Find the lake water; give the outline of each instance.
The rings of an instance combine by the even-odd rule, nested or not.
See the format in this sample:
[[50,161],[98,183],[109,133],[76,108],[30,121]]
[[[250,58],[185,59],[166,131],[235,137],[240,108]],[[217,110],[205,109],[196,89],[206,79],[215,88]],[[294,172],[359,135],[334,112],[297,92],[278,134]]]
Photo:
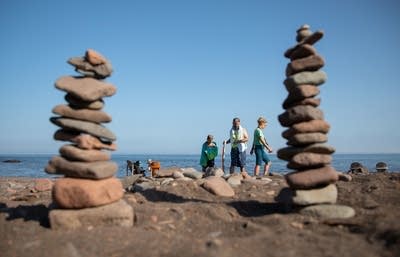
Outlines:
[[[41,177],[55,177],[44,172],[44,168],[53,155],[49,154],[8,154],[0,154],[0,176],[32,177],[36,178]],[[199,155],[140,155],[134,154],[130,155],[124,154],[114,154],[111,159],[120,166],[116,177],[121,177],[125,176],[126,164],[126,160],[131,160],[133,161],[140,160],[144,168],[146,168],[146,160],[151,159],[160,161],[162,167],[193,167],[201,171],[199,163]],[[334,154],[332,165],[339,171],[347,171],[352,162],[360,162],[371,171],[375,171],[375,164],[380,161],[387,162],[390,171],[400,172],[400,154]],[[269,155],[272,162],[271,171],[284,174],[290,171],[286,167],[286,162],[277,158],[275,154]],[[255,162],[255,155],[247,155],[247,169],[251,175]],[[230,162],[230,156],[225,156],[225,165],[226,171],[228,171]],[[19,163],[4,163],[3,160],[16,159],[22,161]],[[221,158],[219,155],[216,160],[216,166],[221,168]]]

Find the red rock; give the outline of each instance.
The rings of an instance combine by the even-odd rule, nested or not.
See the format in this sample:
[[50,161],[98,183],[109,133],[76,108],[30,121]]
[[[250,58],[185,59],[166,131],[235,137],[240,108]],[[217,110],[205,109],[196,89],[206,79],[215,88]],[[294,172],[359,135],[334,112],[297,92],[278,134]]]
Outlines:
[[89,121],[97,123],[106,123],[111,121],[111,116],[104,112],[99,110],[83,109],[74,109],[67,105],[57,105],[57,106],[53,108],[52,112],[56,114],[58,114],[64,117],[74,118],[75,119]]
[[59,150],[60,154],[65,158],[72,161],[94,162],[97,161],[107,161],[111,159],[110,155],[108,153],[98,150],[83,150],[75,146],[71,145],[63,145]]
[[108,60],[99,53],[92,49],[88,49],[86,52],[85,57],[87,61],[93,65],[97,65],[106,63],[107,61]]
[[73,209],[78,209],[99,206],[112,203],[122,198],[124,193],[121,182],[115,177],[99,180],[64,178],[59,179],[55,182],[52,193],[54,201],[62,208]]
[[320,186],[324,186],[338,181],[338,174],[334,168],[330,166],[326,166],[316,169],[311,169],[304,171],[299,171],[290,173],[285,175],[286,180],[289,186],[294,189],[306,189],[315,188]]

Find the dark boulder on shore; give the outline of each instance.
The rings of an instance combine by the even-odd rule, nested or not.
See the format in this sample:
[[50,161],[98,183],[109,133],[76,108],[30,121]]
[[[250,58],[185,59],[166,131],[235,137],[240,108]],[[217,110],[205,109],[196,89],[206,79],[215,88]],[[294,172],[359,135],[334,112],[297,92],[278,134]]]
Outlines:
[[12,159],[7,159],[9,160],[5,160],[1,162],[8,163],[21,163],[21,161],[20,160]]

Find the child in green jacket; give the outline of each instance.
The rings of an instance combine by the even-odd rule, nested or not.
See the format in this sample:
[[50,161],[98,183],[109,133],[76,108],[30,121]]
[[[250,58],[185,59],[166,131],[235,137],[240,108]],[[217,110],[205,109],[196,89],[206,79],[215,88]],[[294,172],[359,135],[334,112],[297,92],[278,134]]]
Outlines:
[[218,154],[218,148],[216,144],[213,140],[215,138],[211,135],[207,135],[207,140],[204,144],[203,142],[201,153],[200,164],[202,167],[202,171],[205,172],[208,167],[214,167],[215,165],[215,158]]

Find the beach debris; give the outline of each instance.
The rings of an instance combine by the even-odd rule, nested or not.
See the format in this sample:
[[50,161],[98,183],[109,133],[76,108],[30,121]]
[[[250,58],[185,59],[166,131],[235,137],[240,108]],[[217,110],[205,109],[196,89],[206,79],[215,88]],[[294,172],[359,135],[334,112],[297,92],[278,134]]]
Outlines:
[[353,162],[352,164],[351,162],[350,168],[348,172],[348,173],[353,174],[368,174],[369,172],[368,168],[361,164],[362,163],[357,162]]
[[[316,98],[320,92],[320,86],[327,81],[327,75],[324,71],[320,70],[325,64],[324,58],[319,54],[313,45],[323,37],[324,31],[311,32],[309,25],[303,25],[297,30],[296,45],[286,51],[284,55],[291,60],[286,67],[286,78],[283,82],[288,94],[282,105],[286,111],[277,117],[281,125],[288,128],[281,134],[287,141],[287,147],[278,150],[277,154],[278,158],[287,161],[287,168],[295,170],[285,175],[289,188],[283,188],[276,198],[279,201],[300,206],[314,205],[312,209],[305,209],[304,213],[311,213],[317,216],[332,217],[336,215],[338,218],[354,216],[354,210],[343,216],[340,212],[343,208],[339,206],[340,211],[334,208],[337,200],[337,189],[335,184],[339,177],[338,173],[331,165],[334,148],[326,144],[328,140],[327,135],[331,127],[324,119],[324,113],[319,107],[320,99]],[[346,211],[352,207],[345,207]]]
[[377,163],[376,164],[376,171],[379,172],[388,172],[388,165],[384,162],[379,162]]
[[117,147],[115,143],[116,135],[102,124],[111,122],[112,117],[102,110],[104,106],[104,97],[109,97],[115,94],[117,90],[115,86],[102,80],[112,75],[112,65],[103,55],[89,48],[83,57],[74,57],[69,59],[68,63],[74,66],[81,76],[63,76],[54,83],[56,88],[66,92],[65,99],[69,103],[55,106],[52,111],[57,116],[49,118],[51,122],[61,128],[53,134],[55,140],[71,142],[64,145],[59,149],[60,155],[53,157],[45,168],[46,173],[64,175],[64,177],[56,180],[51,190],[55,208],[51,210],[49,215],[51,227],[55,229],[101,226],[105,225],[120,226],[133,226],[133,209],[122,200],[124,193],[124,185],[114,176],[118,169],[118,165],[111,161],[111,155],[104,150],[114,151]]

